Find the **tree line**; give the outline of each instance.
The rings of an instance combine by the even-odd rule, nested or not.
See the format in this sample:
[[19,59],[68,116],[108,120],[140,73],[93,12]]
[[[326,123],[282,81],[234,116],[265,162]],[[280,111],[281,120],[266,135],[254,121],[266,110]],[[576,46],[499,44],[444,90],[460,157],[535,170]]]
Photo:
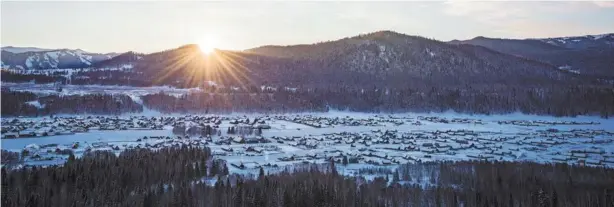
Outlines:
[[12,91],[3,89],[1,93],[2,100],[1,105],[1,116],[40,116],[60,114],[114,114],[116,115],[126,113],[142,112],[142,106],[134,102],[129,96],[121,94],[96,94],[74,95],[65,96],[59,95],[38,95],[30,92]]
[[25,74],[17,73],[6,71],[2,70],[4,71],[0,71],[0,79],[4,82],[15,82],[19,83],[28,82],[33,82],[39,84],[43,84],[59,82],[64,83],[66,82],[66,78],[59,73],[55,73],[47,75],[39,74]]
[[258,112],[282,112],[325,111],[332,109],[365,112],[440,112],[451,110],[462,113],[477,114],[501,114],[519,112],[529,114],[561,116],[595,115],[607,118],[614,113],[614,90],[609,88],[576,86],[564,88],[521,88],[493,86],[467,89],[451,88],[405,88],[401,89],[379,88],[362,89],[346,88],[336,88],[288,91],[274,91],[254,93],[212,93],[206,92],[189,94],[178,97],[162,93],[145,95],[143,99],[144,106],[163,112],[198,112],[202,113],[243,111]]
[[[340,173],[343,168],[334,163],[288,168],[277,173],[266,174],[262,167],[257,177],[245,176],[227,176],[228,170],[224,161],[212,159],[210,149],[182,147],[157,150],[139,149],[128,150],[117,156],[108,152],[91,152],[80,158],[71,157],[63,166],[29,167],[18,169],[2,168],[2,206],[9,206],[462,206],[612,206],[614,202],[614,170],[609,168],[577,166],[562,164],[542,164],[523,162],[492,162],[470,161],[406,164],[400,165],[393,173],[371,179],[344,176]],[[216,182],[202,182],[203,178]]]
[[[143,105],[138,104],[129,96],[121,94],[111,95],[96,94],[63,96],[53,95],[39,96],[28,92],[2,91],[2,115],[17,116],[21,115],[32,116],[62,113],[71,114],[87,113],[98,114],[115,114],[141,112],[144,107],[166,113],[217,113],[240,112],[282,113],[297,112],[321,112],[333,109],[361,112],[440,112],[451,110],[462,113],[477,114],[502,114],[518,112],[529,114],[561,116],[594,115],[607,118],[614,114],[614,90],[610,88],[583,86],[576,86],[552,88],[534,88],[495,86],[474,86],[467,88],[440,88],[432,87],[410,88],[343,88],[280,90],[265,90],[222,92],[212,89],[177,96],[163,93],[150,94],[142,96]],[[41,104],[39,108],[27,102],[36,100]]]
[[18,169],[7,169],[5,165],[2,169],[2,206],[116,206],[120,204],[125,205],[142,199],[143,192],[162,192],[166,189],[183,182],[219,175],[228,175],[228,170],[224,161],[212,159],[211,151],[207,148],[195,148],[184,146],[180,147],[165,148],[154,151],[147,149],[135,149],[123,151],[117,156],[111,151],[95,151],[86,153],[78,159],[71,153],[63,166],[37,167],[25,167]]

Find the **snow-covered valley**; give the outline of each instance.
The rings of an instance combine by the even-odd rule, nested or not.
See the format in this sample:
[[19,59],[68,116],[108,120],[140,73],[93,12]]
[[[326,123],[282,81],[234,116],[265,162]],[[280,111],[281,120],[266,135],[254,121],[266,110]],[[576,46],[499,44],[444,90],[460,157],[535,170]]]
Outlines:
[[60,95],[64,96],[73,95],[96,94],[121,94],[135,97],[163,92],[169,94],[178,96],[192,92],[198,92],[202,90],[199,88],[178,88],[166,86],[141,87],[114,85],[61,85],[62,90],[58,92],[58,86],[54,84],[19,83],[14,83],[2,82],[3,87],[9,88],[13,91],[29,92],[40,95]]
[[[261,166],[273,169],[299,163],[324,163],[332,159],[338,162],[349,162],[348,169],[357,169],[367,166],[393,166],[403,163],[455,160],[480,160],[531,161],[543,163],[556,162],[575,164],[614,167],[614,120],[593,117],[561,118],[515,114],[507,115],[468,115],[449,113],[416,114],[412,113],[396,114],[374,114],[343,112],[328,112],[279,115],[251,114],[151,116],[71,116],[28,118],[2,118],[2,149],[25,154],[23,164],[30,165],[62,164],[67,158],[69,150],[78,157],[87,151],[106,150],[118,153],[125,149],[144,148],[156,149],[174,146],[186,145],[211,148],[215,156],[228,161],[231,172],[244,173],[255,173]],[[206,127],[212,127],[214,133],[204,133]],[[232,133],[229,128],[240,129]]]

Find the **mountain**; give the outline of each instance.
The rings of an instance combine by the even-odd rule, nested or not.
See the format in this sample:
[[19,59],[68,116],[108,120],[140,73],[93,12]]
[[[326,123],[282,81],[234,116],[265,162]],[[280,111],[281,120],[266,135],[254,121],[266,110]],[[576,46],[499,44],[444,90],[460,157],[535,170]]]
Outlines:
[[[412,36],[390,31],[381,31],[338,40],[310,45],[287,46],[283,47],[274,46],[255,48],[247,51],[256,54],[278,57],[297,57],[315,62],[321,63],[321,67],[326,68],[322,78],[334,77],[336,72],[349,72],[359,75],[366,80],[374,78],[402,83],[407,81],[457,84],[476,83],[521,82],[534,79],[557,80],[568,78],[567,74],[555,70],[549,65],[531,61],[500,53],[480,47],[473,47],[464,45],[454,46],[438,41],[416,36]],[[483,78],[477,81],[478,76]]]
[[93,64],[102,61],[107,60],[117,55],[116,53],[112,53],[104,54],[87,52],[79,49],[74,50],[68,49],[50,49],[30,48],[8,47],[3,47],[1,55],[2,67],[4,68],[19,69],[55,69],[78,68],[84,68],[89,67]]
[[119,54],[109,59],[97,62],[92,65],[92,67],[97,68],[132,68],[134,63],[139,60],[145,55],[143,54],[138,53],[130,51],[125,53]]
[[[390,31],[380,31],[372,33],[325,42],[308,45],[280,46],[265,46],[240,52],[219,50],[214,55],[204,56],[195,45],[187,45],[174,49],[146,55],[134,62],[128,60],[123,63],[132,64],[137,75],[124,78],[129,81],[154,79],[155,84],[183,84],[191,86],[195,83],[211,80],[226,85],[252,85],[259,86],[265,84],[289,86],[328,87],[338,86],[361,87],[383,86],[390,87],[423,87],[431,85],[440,85],[457,86],[462,85],[505,84],[516,85],[567,84],[574,81],[584,81],[579,75],[559,70],[554,66],[540,62],[494,51],[484,47],[468,45],[454,45],[421,37],[402,34]],[[123,65],[121,61],[113,64]]]
[[578,49],[601,48],[614,48],[614,33],[610,33],[608,34],[579,36],[565,37],[550,38],[536,39],[537,40],[553,45],[560,47],[572,49]]
[[[481,37],[472,40],[484,45],[459,43],[455,44],[389,31],[380,31],[341,39],[313,44],[281,46],[266,46],[240,51],[229,51],[219,50],[209,55],[204,55],[196,45],[186,45],[176,48],[149,54],[141,54],[129,52],[112,57],[98,54],[101,60],[95,61],[92,53],[64,51],[29,52],[16,54],[8,52],[3,53],[3,64],[16,67],[14,63],[5,60],[5,53],[9,56],[22,58],[19,62],[23,68],[54,68],[67,67],[65,59],[51,57],[72,57],[75,65],[96,68],[130,68],[130,71],[107,72],[84,72],[74,75],[80,78],[73,80],[72,84],[100,84],[171,85],[185,87],[195,87],[209,80],[224,85],[255,87],[266,85],[321,88],[326,87],[352,87],[356,88],[387,87],[476,86],[534,86],[552,84],[564,85],[590,83],[589,78],[559,69],[560,64],[554,64],[531,58],[526,58],[527,54],[557,54],[552,51],[566,52],[574,49],[563,48],[536,40],[508,40],[502,41]],[[62,52],[66,55],[56,55],[52,52]]]
[[485,47],[499,52],[522,57],[550,64],[563,69],[583,74],[604,77],[614,77],[614,50],[612,38],[614,34],[607,34],[605,35],[590,35],[578,37],[569,37],[538,39],[502,39],[496,38],[478,37],[468,40],[461,41],[455,40],[448,43],[459,45],[465,44]]
[[561,51],[568,51],[569,49],[564,48],[546,43],[544,41],[533,39],[506,39],[490,38],[479,36],[472,39],[468,40],[461,41],[455,40],[448,42],[454,44],[466,44],[482,46],[491,49],[508,54],[520,56],[535,55],[546,53]]
[[50,51],[54,49],[47,49],[32,47],[19,47],[7,46],[1,48],[2,52],[6,51],[9,52],[16,53],[33,52],[37,52]]

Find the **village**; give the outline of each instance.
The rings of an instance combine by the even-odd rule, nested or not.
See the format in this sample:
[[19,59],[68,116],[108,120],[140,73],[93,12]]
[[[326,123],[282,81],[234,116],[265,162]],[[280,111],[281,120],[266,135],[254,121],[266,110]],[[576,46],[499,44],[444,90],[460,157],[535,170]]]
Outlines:
[[61,164],[72,154],[79,156],[90,151],[103,150],[113,151],[117,154],[124,150],[142,148],[156,149],[182,146],[209,147],[218,158],[226,160],[234,171],[257,169],[261,167],[271,168],[302,163],[321,163],[333,161],[346,165],[392,166],[403,163],[410,163],[453,160],[516,161],[551,162],[584,165],[614,167],[614,134],[609,124],[596,121],[565,121],[481,119],[469,117],[364,114],[354,116],[348,115],[297,114],[293,115],[194,115],[168,116],[67,116],[28,118],[2,118],[2,153],[12,152],[21,154],[19,160],[29,165]]

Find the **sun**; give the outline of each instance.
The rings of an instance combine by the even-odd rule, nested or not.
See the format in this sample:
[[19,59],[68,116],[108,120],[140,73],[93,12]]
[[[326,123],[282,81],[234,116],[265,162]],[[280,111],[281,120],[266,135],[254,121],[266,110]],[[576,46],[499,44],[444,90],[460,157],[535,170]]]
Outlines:
[[218,45],[218,43],[217,39],[211,36],[207,36],[203,38],[197,43],[199,48],[203,54],[207,55],[212,53],[214,52]]

